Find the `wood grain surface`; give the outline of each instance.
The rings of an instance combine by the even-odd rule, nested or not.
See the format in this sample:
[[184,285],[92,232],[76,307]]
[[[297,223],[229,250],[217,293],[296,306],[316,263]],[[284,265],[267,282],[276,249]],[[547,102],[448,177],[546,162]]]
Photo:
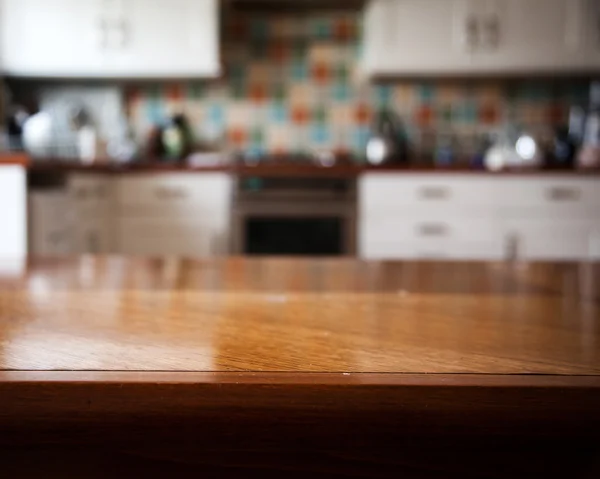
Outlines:
[[3,477],[86,478],[117,477],[268,477],[495,478],[600,477],[600,264],[401,262],[366,262],[349,259],[205,259],[85,257],[28,260],[20,275],[0,264],[0,459]]
[[0,278],[0,370],[224,371],[382,373],[443,373],[600,375],[600,264],[426,263],[363,262],[351,259],[312,260],[292,259],[127,259],[119,257],[86,257],[69,259],[31,260],[20,277]]

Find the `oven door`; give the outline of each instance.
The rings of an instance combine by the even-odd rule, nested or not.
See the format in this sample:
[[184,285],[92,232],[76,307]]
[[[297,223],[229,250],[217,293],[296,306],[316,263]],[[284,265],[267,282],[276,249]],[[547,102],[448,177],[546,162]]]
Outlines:
[[355,215],[353,209],[338,205],[311,204],[270,204],[248,205],[234,213],[233,236],[233,248],[235,253],[248,255],[337,256],[355,254]]

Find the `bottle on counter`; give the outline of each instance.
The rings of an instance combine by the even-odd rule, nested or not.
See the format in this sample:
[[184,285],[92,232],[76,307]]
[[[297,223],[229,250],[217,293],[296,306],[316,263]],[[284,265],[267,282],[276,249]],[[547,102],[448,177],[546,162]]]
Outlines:
[[590,92],[590,108],[589,113],[585,122],[585,129],[582,146],[577,157],[577,166],[584,169],[589,168],[600,168],[600,82],[596,81],[591,83]]

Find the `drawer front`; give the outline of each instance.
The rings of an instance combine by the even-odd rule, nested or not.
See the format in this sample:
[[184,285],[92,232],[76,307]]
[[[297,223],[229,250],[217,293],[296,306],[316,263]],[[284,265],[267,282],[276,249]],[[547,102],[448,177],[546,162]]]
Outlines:
[[227,253],[227,237],[222,230],[215,229],[213,226],[195,222],[190,223],[175,221],[161,221],[124,219],[120,222],[118,236],[119,252],[125,254],[131,254],[203,256],[215,254]]
[[386,259],[391,260],[414,259],[433,260],[438,259],[459,260],[501,260],[506,255],[500,242],[460,242],[444,240],[427,240],[418,242],[371,242],[360,246],[361,257],[365,259]]
[[192,208],[200,204],[206,207],[218,207],[223,208],[223,204],[228,204],[231,191],[231,180],[228,175],[220,173],[207,173],[205,174],[171,174],[127,176],[122,178],[118,178],[116,184],[116,198],[119,206],[159,206],[172,205],[170,209],[185,208]]
[[568,260],[591,259],[594,255],[594,244],[596,236],[597,227],[592,223],[585,221],[524,220],[506,222],[505,226],[507,236],[513,244],[512,249],[516,257],[524,259],[539,260],[554,260],[561,259]]
[[110,231],[106,222],[90,220],[86,221],[81,221],[77,222],[74,233],[73,244],[74,253],[85,254],[107,253],[112,251],[112,244]]
[[378,209],[382,207],[401,205],[437,207],[443,206],[464,207],[484,207],[493,205],[493,193],[490,186],[492,179],[465,176],[433,175],[420,175],[406,174],[402,175],[369,173],[359,180],[359,193],[363,208],[369,211]]
[[463,242],[490,242],[496,240],[500,233],[496,223],[491,219],[477,217],[473,218],[452,218],[430,214],[424,214],[417,217],[403,217],[399,215],[391,217],[387,214],[373,212],[361,216],[360,229],[361,241],[394,242],[401,241],[416,242],[433,239]]
[[73,206],[79,211],[85,214],[98,210],[102,211],[107,209],[112,197],[112,184],[110,179],[103,176],[77,175],[72,175],[68,181],[68,193]]
[[500,211],[512,216],[517,215],[528,217],[538,216],[543,217],[553,216],[564,217],[593,217],[600,218],[600,214],[598,210],[600,203],[600,182],[589,179],[562,177],[554,178],[498,178],[494,185],[495,194]]

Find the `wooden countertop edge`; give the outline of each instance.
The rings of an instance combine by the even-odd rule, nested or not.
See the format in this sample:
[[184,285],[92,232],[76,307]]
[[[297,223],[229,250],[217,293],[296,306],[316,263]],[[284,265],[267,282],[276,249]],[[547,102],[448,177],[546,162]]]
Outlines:
[[[223,434],[222,443],[229,446],[232,434],[223,432],[228,428],[237,434],[248,428],[273,434],[277,428],[286,427],[296,435],[301,430],[311,437],[316,429],[320,436],[337,435],[342,424],[348,424],[351,430],[377,435],[384,431],[402,431],[406,434],[421,434],[425,431],[451,435],[483,433],[549,435],[577,434],[598,435],[600,430],[600,376],[437,374],[308,373],[188,372],[4,371],[0,373],[0,431],[9,431],[14,445],[15,434],[21,434],[25,444],[31,436],[28,431],[81,427],[87,437],[96,437],[94,431],[122,440],[125,430],[130,440],[142,440],[146,435],[142,428],[169,430],[175,440],[186,427],[194,433],[212,423],[215,434]],[[165,428],[172,421],[178,426]],[[113,433],[105,432],[112,426]]]
[[54,371],[19,370],[17,371],[0,371],[0,385],[8,383],[42,383],[147,384],[204,384],[287,385],[366,386],[471,387],[550,388],[600,388],[600,375],[552,375],[506,374],[443,374],[401,373],[297,372],[244,372],[226,371],[212,372],[178,371]]
[[31,165],[31,160],[27,155],[19,153],[0,153],[0,166],[13,165],[28,167],[28,169]]

